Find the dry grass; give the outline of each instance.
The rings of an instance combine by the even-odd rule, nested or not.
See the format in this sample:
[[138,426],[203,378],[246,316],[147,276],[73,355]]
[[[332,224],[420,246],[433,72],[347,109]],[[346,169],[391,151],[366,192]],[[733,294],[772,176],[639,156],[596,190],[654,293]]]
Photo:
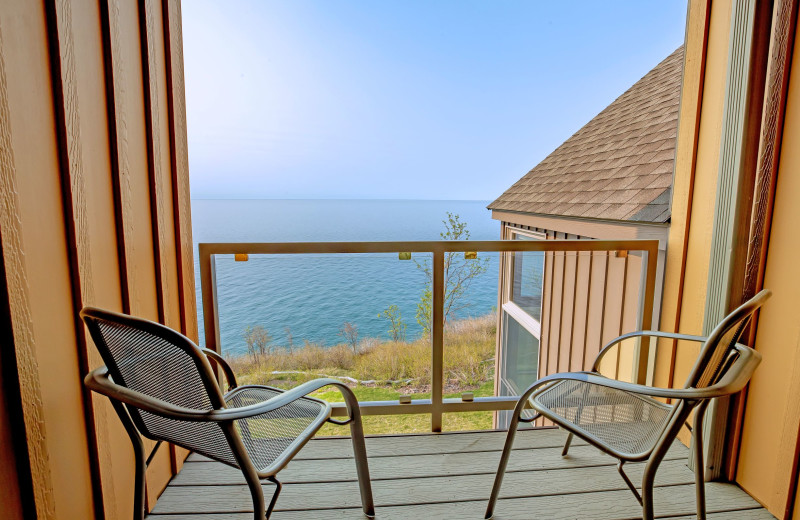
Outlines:
[[[290,353],[281,349],[276,349],[270,354],[258,356],[255,360],[250,356],[241,356],[229,359],[242,384],[269,384],[282,387],[289,387],[309,379],[322,376],[349,377],[370,385],[385,386],[410,386],[424,391],[430,386],[431,366],[430,342],[427,337],[410,342],[379,341],[372,338],[362,342],[356,354],[349,346],[342,344],[327,348],[311,343]],[[494,377],[494,360],[496,320],[494,314],[482,317],[456,321],[446,326],[444,342],[445,384],[449,391],[456,391],[459,387],[476,387]]]
[[[328,348],[319,345],[307,344],[291,353],[282,349],[273,349],[273,353],[252,358],[248,355],[229,359],[240,384],[264,384],[285,388],[322,376],[342,378],[353,390],[360,401],[396,401],[401,394],[412,395],[416,398],[430,398],[431,362],[431,347],[428,337],[409,342],[380,341],[373,337],[361,342],[357,353],[344,343]],[[493,395],[496,318],[494,314],[483,317],[456,321],[446,327],[444,341],[445,392],[447,397],[456,397],[463,391],[474,391],[476,396]],[[413,415],[373,416],[363,417],[366,434],[430,432],[430,416],[425,414]],[[491,428],[492,412],[473,412],[460,414],[445,414],[443,427],[447,430],[475,430]],[[341,395],[337,390],[328,388],[313,394],[328,401],[341,401]],[[318,435],[348,435],[350,429],[326,425]]]

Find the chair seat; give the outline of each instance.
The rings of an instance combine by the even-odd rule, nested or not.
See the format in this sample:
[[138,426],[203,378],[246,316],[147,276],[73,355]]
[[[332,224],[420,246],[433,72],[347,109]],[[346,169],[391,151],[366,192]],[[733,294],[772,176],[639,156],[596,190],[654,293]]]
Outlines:
[[[295,451],[318,430],[330,414],[330,409],[326,402],[304,397],[271,412],[236,421],[236,425],[248,455],[259,473],[272,473],[276,462],[280,463],[286,459],[285,455]],[[270,387],[249,385],[236,388],[224,397],[228,408],[237,408],[259,403],[281,394],[282,390]]]
[[583,434],[594,439],[620,453],[630,456],[647,455],[652,450],[670,418],[672,407],[648,397],[581,381],[567,380],[554,383],[532,397],[531,404],[537,411],[575,432],[579,436]]

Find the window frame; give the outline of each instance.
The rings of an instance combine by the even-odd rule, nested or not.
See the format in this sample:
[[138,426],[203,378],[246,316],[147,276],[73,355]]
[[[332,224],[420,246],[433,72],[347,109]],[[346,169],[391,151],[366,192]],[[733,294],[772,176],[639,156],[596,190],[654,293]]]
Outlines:
[[[500,319],[501,331],[499,335],[501,360],[498,389],[509,391],[513,395],[518,395],[523,389],[517,389],[515,383],[507,378],[507,356],[508,320],[513,319],[517,325],[533,336],[539,342],[536,371],[538,377],[540,373],[541,359],[541,322],[527,312],[516,303],[512,301],[515,265],[515,253],[506,253],[506,259],[504,268],[503,285],[501,292],[501,314]],[[505,228],[506,240],[518,240],[519,235],[532,240],[545,240],[549,238],[545,232],[534,231],[507,224]],[[541,319],[544,308],[544,279],[546,271],[546,257],[542,267],[542,277],[543,281],[539,315]]]

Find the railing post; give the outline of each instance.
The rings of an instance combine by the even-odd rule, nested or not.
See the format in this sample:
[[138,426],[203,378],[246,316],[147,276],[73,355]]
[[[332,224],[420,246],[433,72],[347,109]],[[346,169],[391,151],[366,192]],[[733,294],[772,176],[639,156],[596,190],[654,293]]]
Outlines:
[[445,284],[444,275],[445,253],[442,248],[437,248],[433,253],[432,288],[431,331],[432,359],[431,384],[431,400],[432,404],[431,421],[431,429],[434,433],[442,431],[443,379],[444,375],[443,358],[444,308]]
[[204,246],[206,244],[199,244],[199,255],[201,286],[204,329],[205,347],[220,353],[220,348],[217,297],[215,259],[215,255],[209,253]]

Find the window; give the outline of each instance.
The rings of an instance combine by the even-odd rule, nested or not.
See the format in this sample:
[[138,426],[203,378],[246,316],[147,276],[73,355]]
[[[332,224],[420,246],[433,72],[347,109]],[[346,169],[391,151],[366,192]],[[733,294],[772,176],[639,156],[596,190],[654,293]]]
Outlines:
[[[545,257],[544,252],[516,252],[509,256],[506,281],[506,286],[503,290],[500,381],[501,395],[518,395],[538,378],[539,351],[541,331],[542,300]],[[542,234],[513,229],[510,238],[516,240],[541,240],[547,237]]]
[[[544,271],[544,252],[535,251],[531,252],[516,252],[512,258],[511,283],[511,301],[537,321],[541,321],[541,306]],[[523,235],[515,234],[517,240],[534,240],[534,238]]]
[[503,366],[503,383],[510,395],[518,395],[538,379],[538,368],[539,338],[535,336],[507,313],[504,313],[504,325],[503,343],[504,347]]

